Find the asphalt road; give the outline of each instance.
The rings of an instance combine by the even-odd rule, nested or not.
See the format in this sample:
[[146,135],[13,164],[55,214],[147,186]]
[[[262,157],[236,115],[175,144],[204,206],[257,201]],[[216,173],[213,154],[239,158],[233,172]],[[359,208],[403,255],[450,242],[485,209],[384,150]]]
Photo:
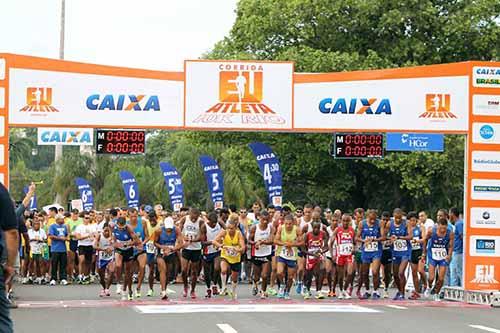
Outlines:
[[[365,301],[354,300],[342,301],[329,299],[304,301],[301,297],[295,296],[289,301],[283,301],[273,298],[262,301],[251,296],[248,284],[239,287],[238,302],[220,297],[208,301],[200,297],[196,300],[182,299],[179,285],[169,286],[176,293],[170,294],[170,302],[161,301],[158,297],[150,298],[144,296],[138,300],[121,302],[116,294],[104,299],[97,297],[99,290],[98,285],[82,286],[73,286],[17,286],[16,291],[19,307],[11,312],[16,332],[111,332],[130,333],[183,332],[223,333],[246,332],[332,332],[395,332],[400,333],[427,332],[489,332],[500,333],[500,309],[450,302],[369,300]],[[198,293],[201,297],[204,291],[203,285],[198,285]],[[469,325],[481,326],[476,328]]]

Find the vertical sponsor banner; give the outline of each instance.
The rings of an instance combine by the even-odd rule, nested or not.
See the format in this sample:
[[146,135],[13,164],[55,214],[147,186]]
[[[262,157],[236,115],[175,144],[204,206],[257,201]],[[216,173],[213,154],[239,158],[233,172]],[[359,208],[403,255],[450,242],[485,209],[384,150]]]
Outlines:
[[[37,208],[37,199],[36,194],[34,194],[29,203],[29,207],[28,208],[29,211],[36,210]],[[27,194],[29,191],[29,187],[27,186],[26,185],[23,189],[24,194]]]
[[139,188],[135,178],[129,171],[120,171],[119,173],[122,183],[123,188],[127,202],[128,207],[138,208],[139,204]]
[[500,62],[474,63],[470,68],[471,83],[469,87],[469,129],[466,164],[468,171],[465,185],[466,207],[464,213],[465,217],[464,256],[463,282],[466,290],[500,290],[500,211],[499,207],[500,197],[500,180],[498,176],[500,169],[500,102]]
[[183,187],[180,175],[175,167],[168,163],[164,162],[160,162],[160,168],[164,177],[165,181],[167,187],[171,205],[174,211],[179,211],[184,205],[184,200]]
[[87,180],[86,180],[82,178],[76,178],[75,181],[76,186],[77,186],[82,203],[83,210],[88,211],[92,210],[94,206],[93,192]]
[[212,201],[214,205],[214,208],[223,208],[223,203],[224,191],[222,170],[219,167],[216,161],[210,156],[203,155],[199,158],[203,169]]
[[277,157],[271,149],[271,148],[264,144],[259,142],[250,143],[249,146],[255,156],[263,177],[269,197],[269,202],[278,207],[281,207],[282,203],[282,176],[279,162]]

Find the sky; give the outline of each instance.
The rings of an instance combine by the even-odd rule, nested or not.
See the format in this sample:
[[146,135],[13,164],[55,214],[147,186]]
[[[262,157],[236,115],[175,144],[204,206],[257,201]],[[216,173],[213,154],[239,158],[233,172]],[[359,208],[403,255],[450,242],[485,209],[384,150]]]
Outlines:
[[[172,71],[183,70],[183,60],[199,58],[204,52],[211,50],[214,44],[228,34],[235,20],[236,0],[66,0],[65,60],[117,66]],[[55,58],[59,58],[59,35],[61,0],[0,0],[0,52]]]

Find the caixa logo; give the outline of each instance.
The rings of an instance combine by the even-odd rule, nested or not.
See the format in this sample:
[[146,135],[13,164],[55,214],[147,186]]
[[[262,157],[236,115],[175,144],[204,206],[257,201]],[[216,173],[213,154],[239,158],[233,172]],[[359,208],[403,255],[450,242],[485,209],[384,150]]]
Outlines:
[[86,105],[89,110],[98,110],[121,111],[160,111],[160,107],[159,100],[157,95],[145,96],[147,95],[107,95],[93,94],[88,97],[86,101]]
[[365,98],[353,98],[349,99],[343,98],[339,98],[335,100],[332,98],[324,98],[319,103],[319,112],[326,114],[334,114],[338,113],[347,114],[376,114],[374,115],[384,114],[388,115],[392,114],[391,105],[389,99]]

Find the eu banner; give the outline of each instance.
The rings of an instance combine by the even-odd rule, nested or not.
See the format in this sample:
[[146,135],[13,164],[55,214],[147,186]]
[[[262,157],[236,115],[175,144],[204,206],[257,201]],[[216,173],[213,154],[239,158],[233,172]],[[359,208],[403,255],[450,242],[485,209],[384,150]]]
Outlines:
[[93,193],[88,181],[82,178],[76,178],[75,181],[81,200],[82,200],[83,208],[85,211],[89,211],[93,209],[94,203],[93,197]]
[[119,173],[122,183],[123,188],[128,205],[128,207],[138,208],[139,204],[139,190],[137,182],[133,175],[128,171],[120,171]]
[[262,143],[256,142],[249,144],[249,146],[255,156],[263,177],[269,197],[269,202],[278,207],[281,207],[282,203],[282,176],[278,159],[270,147]]
[[160,162],[160,168],[164,177],[166,185],[168,189],[169,196],[172,208],[176,212],[180,210],[180,208],[184,206],[184,202],[183,187],[180,175],[179,174],[175,167],[168,163],[164,162]]
[[202,155],[200,158],[200,162],[202,166],[208,186],[212,201],[215,209],[223,207],[223,198],[224,194],[223,183],[223,177],[222,172],[219,167],[216,161],[210,156]]

